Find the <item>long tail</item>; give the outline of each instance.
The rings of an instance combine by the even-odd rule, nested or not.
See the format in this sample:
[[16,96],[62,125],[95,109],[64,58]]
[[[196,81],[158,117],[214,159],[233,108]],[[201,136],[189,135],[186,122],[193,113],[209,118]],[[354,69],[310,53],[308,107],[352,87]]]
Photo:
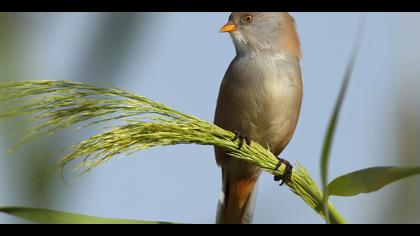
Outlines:
[[250,224],[252,221],[254,211],[256,196],[256,188],[258,177],[254,175],[247,177],[238,178],[231,175],[225,171],[223,171],[223,184],[222,191],[221,195],[219,199],[217,212],[216,223],[219,224]]

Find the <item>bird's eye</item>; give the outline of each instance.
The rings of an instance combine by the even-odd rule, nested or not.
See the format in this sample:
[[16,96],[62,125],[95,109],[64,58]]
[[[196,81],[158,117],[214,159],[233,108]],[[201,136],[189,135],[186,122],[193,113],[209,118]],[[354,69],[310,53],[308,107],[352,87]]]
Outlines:
[[247,23],[248,23],[252,22],[253,18],[251,15],[246,15],[244,18]]

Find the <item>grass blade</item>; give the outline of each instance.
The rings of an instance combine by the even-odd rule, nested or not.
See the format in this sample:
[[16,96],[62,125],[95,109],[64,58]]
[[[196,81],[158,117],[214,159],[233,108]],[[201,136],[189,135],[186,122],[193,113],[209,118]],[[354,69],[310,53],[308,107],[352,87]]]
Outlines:
[[23,219],[31,221],[35,223],[48,224],[173,224],[169,222],[163,222],[143,221],[139,220],[117,219],[98,217],[77,214],[66,212],[44,209],[21,207],[4,207],[0,208],[0,212],[15,216]]
[[363,14],[360,22],[359,31],[346,69],[343,80],[338,97],[336,101],[332,115],[329,122],[326,134],[324,140],[321,155],[321,177],[323,192],[323,201],[324,209],[326,209],[328,215],[327,207],[328,197],[328,190],[327,186],[328,180],[328,166],[330,157],[330,153],[338,120],[343,102],[345,97],[350,80],[354,67],[359,49],[361,44],[364,26],[364,18]]
[[368,193],[376,191],[387,185],[399,180],[406,178],[411,176],[420,174],[420,167],[374,167],[353,172],[339,177],[332,181],[328,186],[328,190],[330,195],[341,196],[354,196],[363,193]]

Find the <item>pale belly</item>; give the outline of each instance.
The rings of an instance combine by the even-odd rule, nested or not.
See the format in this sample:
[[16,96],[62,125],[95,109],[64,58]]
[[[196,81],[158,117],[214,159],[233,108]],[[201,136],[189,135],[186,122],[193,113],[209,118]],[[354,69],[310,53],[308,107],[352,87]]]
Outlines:
[[223,82],[220,92],[215,117],[215,124],[230,131],[238,130],[241,134],[250,138],[254,141],[269,149],[276,155],[279,155],[289,142],[295,130],[299,116],[302,98],[302,84],[300,74],[295,78],[290,78],[283,74],[260,74],[259,79],[253,79],[241,77],[230,79]]

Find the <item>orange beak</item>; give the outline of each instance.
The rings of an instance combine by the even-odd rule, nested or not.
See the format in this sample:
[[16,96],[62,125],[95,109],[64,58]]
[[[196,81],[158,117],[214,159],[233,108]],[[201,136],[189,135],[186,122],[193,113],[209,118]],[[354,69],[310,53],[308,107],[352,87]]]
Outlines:
[[236,30],[237,28],[235,24],[231,23],[228,23],[226,24],[221,28],[219,32],[232,32]]

